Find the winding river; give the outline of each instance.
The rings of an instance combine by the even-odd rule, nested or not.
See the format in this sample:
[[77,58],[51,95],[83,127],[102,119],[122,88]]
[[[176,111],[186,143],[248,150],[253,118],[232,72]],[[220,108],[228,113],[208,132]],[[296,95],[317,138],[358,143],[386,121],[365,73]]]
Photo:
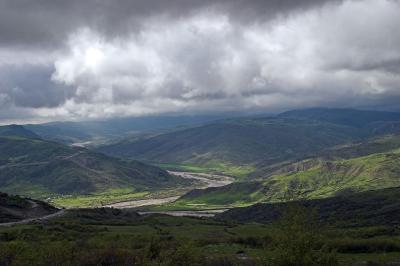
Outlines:
[[[199,181],[195,189],[203,189],[211,187],[219,187],[224,186],[230,184],[234,181],[234,178],[228,176],[209,174],[203,173],[181,172],[169,171],[169,173],[186,179],[191,179]],[[121,208],[133,208],[154,205],[159,205],[168,203],[173,202],[180,198],[181,195],[171,197],[133,200],[124,202],[114,203],[106,206],[106,207]],[[205,211],[175,211],[145,212],[139,212],[139,214],[155,214],[153,213],[165,214],[173,216],[184,216],[207,217],[211,217],[226,210],[207,210]]]

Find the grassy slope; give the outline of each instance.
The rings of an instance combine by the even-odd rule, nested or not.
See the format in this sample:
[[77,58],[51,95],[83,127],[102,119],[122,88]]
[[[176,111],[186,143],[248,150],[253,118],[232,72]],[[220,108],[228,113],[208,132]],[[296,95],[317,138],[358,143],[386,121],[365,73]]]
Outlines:
[[277,163],[275,164],[269,164],[261,163],[257,164],[257,169],[249,175],[245,177],[250,180],[264,179],[272,175],[283,173],[306,170],[319,163],[320,160],[330,161],[344,159],[348,159],[370,155],[376,153],[382,153],[394,150],[400,147],[400,134],[391,134],[389,135],[385,135],[357,142],[342,144],[320,151],[314,156],[304,160],[296,161],[291,160]]
[[[38,139],[31,139],[19,137],[0,137],[0,186],[3,191],[33,196],[41,198],[57,195],[99,193],[113,189],[130,189],[129,193],[125,190],[125,196],[131,194],[134,198],[139,191],[163,188],[175,185],[180,182],[177,178],[171,176],[165,171],[159,168],[147,165],[134,161],[126,161],[101,154],[82,149],[68,147],[57,143],[45,141]],[[115,194],[113,190],[111,194]]]
[[286,173],[276,174],[264,179],[254,182],[248,182],[236,183],[220,188],[211,188],[204,190],[197,190],[186,195],[181,199],[169,206],[171,208],[196,208],[206,206],[210,208],[233,206],[244,206],[260,202],[276,202],[297,199],[301,199],[324,198],[342,194],[400,186],[400,150],[398,149],[390,152],[373,154],[349,159],[339,159],[331,161],[315,160],[306,167],[288,168]]
[[390,153],[375,154],[346,160],[340,160],[329,162],[322,162],[317,166],[307,170],[296,173],[285,174],[272,177],[264,183],[266,196],[266,200],[274,201],[295,198],[316,198],[332,196],[337,194],[399,186],[400,182],[399,176],[400,170],[400,154],[398,150]]

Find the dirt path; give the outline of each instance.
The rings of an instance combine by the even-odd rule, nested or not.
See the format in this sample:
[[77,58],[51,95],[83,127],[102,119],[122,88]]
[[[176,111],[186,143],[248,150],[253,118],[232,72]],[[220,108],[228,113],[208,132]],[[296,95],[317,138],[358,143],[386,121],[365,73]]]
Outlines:
[[[226,176],[200,173],[183,172],[179,172],[169,171],[169,173],[186,179],[192,179],[197,180],[202,182],[195,189],[204,189],[210,187],[219,187],[230,184],[234,181],[234,178]],[[147,206],[164,204],[176,201],[180,196],[175,196],[173,197],[159,198],[129,201],[116,203],[107,205],[106,207],[121,208],[131,208]]]
[[35,221],[42,221],[51,219],[57,217],[62,216],[65,212],[64,208],[58,211],[58,212],[44,216],[40,217],[24,219],[24,220],[13,222],[4,223],[0,223],[0,226],[11,226],[21,224],[26,224]]

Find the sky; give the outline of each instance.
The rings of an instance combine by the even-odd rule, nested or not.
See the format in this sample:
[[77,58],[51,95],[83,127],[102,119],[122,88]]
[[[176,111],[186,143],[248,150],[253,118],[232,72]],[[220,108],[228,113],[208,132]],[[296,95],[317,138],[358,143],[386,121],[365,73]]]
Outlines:
[[400,110],[400,0],[168,0],[85,0],[0,0],[0,123],[17,122],[39,122],[61,120],[79,120],[172,113],[210,113],[250,111],[277,112],[291,109],[321,106],[392,110]]

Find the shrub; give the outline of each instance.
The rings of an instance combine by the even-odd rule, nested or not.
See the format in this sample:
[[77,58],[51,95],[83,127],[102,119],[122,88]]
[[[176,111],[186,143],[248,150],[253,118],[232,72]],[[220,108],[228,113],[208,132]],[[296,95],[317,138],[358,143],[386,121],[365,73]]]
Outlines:
[[268,265],[287,266],[333,266],[338,265],[335,253],[331,252],[325,247],[321,245],[321,235],[319,231],[320,226],[317,224],[315,212],[310,211],[304,207],[299,205],[293,205],[286,210],[278,224],[278,232],[275,241],[276,245],[272,257],[268,259]]

